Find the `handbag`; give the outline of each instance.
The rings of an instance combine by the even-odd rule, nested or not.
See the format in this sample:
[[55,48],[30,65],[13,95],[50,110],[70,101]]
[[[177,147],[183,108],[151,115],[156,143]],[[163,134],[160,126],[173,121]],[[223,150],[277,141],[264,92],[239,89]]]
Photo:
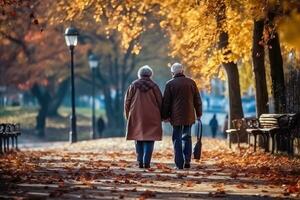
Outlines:
[[193,151],[194,159],[199,160],[200,160],[202,151],[202,124],[201,120],[196,120],[198,121],[197,126],[197,130],[196,134],[197,138],[197,141],[193,149]]

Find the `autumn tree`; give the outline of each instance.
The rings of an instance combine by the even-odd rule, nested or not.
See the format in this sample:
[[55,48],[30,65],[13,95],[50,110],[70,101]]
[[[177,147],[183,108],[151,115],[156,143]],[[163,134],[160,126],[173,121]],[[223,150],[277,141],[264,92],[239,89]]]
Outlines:
[[[108,38],[98,35],[94,32],[85,32],[83,37],[86,38],[86,42],[93,43],[92,49],[98,56],[100,60],[99,68],[96,69],[96,73],[97,87],[104,96],[106,116],[108,121],[107,127],[112,130],[106,130],[106,134],[113,136],[119,136],[124,134],[124,126],[123,109],[124,93],[130,82],[134,79],[136,79],[136,74],[137,68],[143,64],[149,64],[154,67],[156,73],[155,65],[166,65],[167,56],[165,49],[160,46],[163,43],[155,43],[155,40],[162,38],[162,34],[157,29],[156,31],[146,32],[141,35],[139,39],[139,42],[143,47],[138,55],[131,53],[133,45],[123,53],[120,47],[120,41],[117,35],[112,35]],[[77,71],[76,75],[86,82],[92,84],[87,68]]]
[[[222,64],[225,69],[227,77],[229,94],[229,116],[228,114],[229,127],[232,127],[231,120],[236,119],[243,118],[243,112],[241,98],[238,68],[237,67],[237,63],[229,59],[228,61],[226,60],[223,61]],[[218,9],[217,8],[216,16],[217,26],[219,30],[220,31],[219,36],[218,48],[222,51],[223,51],[223,56],[225,57],[232,52],[229,50],[231,49],[227,50],[229,42],[229,38],[228,33],[223,27],[225,25],[226,19],[226,6],[224,2],[220,1],[217,5]]]
[[[108,46],[108,52],[99,52],[103,57],[100,65],[107,66],[113,81],[123,76],[120,82],[109,83],[105,90],[107,94],[107,101],[111,97],[109,93],[112,89],[116,91],[116,101],[112,103],[115,107],[121,103],[127,77],[121,75],[130,69],[141,49],[140,40],[141,35],[149,28],[152,17],[156,17],[154,22],[166,30],[170,38],[170,55],[180,59],[185,65],[189,74],[195,78],[201,88],[206,88],[211,78],[217,76],[221,78],[227,76],[229,88],[230,119],[243,117],[241,102],[240,87],[240,80],[246,76],[239,77],[237,65],[250,66],[244,63],[253,63],[253,70],[255,83],[258,114],[268,111],[267,104],[268,98],[264,70],[264,50],[267,49],[271,68],[272,86],[276,112],[284,112],[285,102],[284,81],[283,77],[282,46],[293,48],[299,47],[299,41],[297,35],[297,28],[293,29],[291,25],[299,23],[299,3],[293,0],[277,1],[246,0],[242,1],[237,0],[199,1],[151,0],[135,1],[100,0],[102,1],[91,0],[81,1],[60,0],[48,6],[48,12],[44,12],[50,23],[56,26],[62,23],[76,25],[83,30],[91,30],[83,40],[87,41],[89,36],[95,40],[99,41]],[[108,109],[111,115],[120,116],[122,108],[116,110]],[[104,83],[99,72],[98,79]],[[279,37],[282,37],[281,43],[279,43]]]
[[4,55],[1,59],[1,70],[6,78],[2,80],[1,84],[8,85],[14,85],[22,90],[31,90],[31,93],[37,98],[39,105],[39,109],[36,122],[36,126],[37,134],[42,137],[44,136],[46,117],[50,116],[57,115],[57,111],[64,97],[68,90],[68,78],[67,67],[68,56],[66,47],[63,45],[64,39],[62,34],[63,30],[61,27],[48,27],[44,32],[43,29],[47,23],[45,18],[35,18],[34,14],[38,14],[44,11],[44,4],[40,4],[40,1],[30,2],[28,1],[26,5],[20,4],[10,4],[9,10],[13,10],[15,15],[9,14],[1,16],[1,21],[4,25],[0,29],[1,44],[5,46],[9,51],[3,49],[1,52]]
[[[218,67],[222,63],[246,63],[252,60],[253,64],[258,111],[258,115],[263,112],[268,112],[268,97],[263,65],[264,61],[263,49],[267,48],[269,55],[269,60],[271,68],[272,85],[275,102],[275,112],[283,112],[285,105],[285,98],[283,73],[283,68],[280,49],[280,45],[286,45],[286,43],[279,43],[277,31],[287,23],[291,24],[297,22],[297,8],[299,8],[299,3],[292,1],[216,1],[212,2],[208,1],[184,2],[178,3],[174,1],[154,1],[161,5],[161,14],[166,17],[166,25],[170,28],[171,43],[174,44],[173,53],[182,58],[187,64],[195,77],[203,81],[219,72]],[[217,35],[222,35],[223,41],[229,40],[228,43],[221,43],[225,48],[221,49],[216,48],[217,40]],[[295,33],[292,26],[285,26],[286,30],[281,29],[283,34],[290,32]],[[295,34],[293,34],[293,45],[297,44]],[[273,13],[275,19],[271,19]],[[239,105],[236,101],[233,105]],[[289,17],[292,12],[293,18]],[[254,41],[249,38],[254,37]]]
[[[167,29],[171,39],[171,45],[172,54],[181,58],[191,75],[196,78],[201,88],[206,88],[211,78],[215,76],[223,77],[225,72],[228,82],[230,111],[229,112],[229,119],[243,118],[243,113],[241,101],[239,77],[237,66],[232,52],[229,45],[229,39],[226,27],[228,26],[227,21],[227,7],[224,1],[216,1],[212,2],[208,1],[194,1],[196,2],[184,1],[178,3],[174,1],[157,1],[156,3],[160,5],[160,14],[163,18],[161,25]],[[224,71],[220,70],[223,65]]]
[[[64,22],[72,24],[82,30],[81,39],[82,42],[92,44],[90,50],[97,54],[101,61],[99,67],[96,72],[97,85],[105,97],[105,107],[108,123],[107,127],[114,130],[106,130],[116,135],[122,135],[124,129],[123,102],[125,91],[130,82],[135,78],[135,72],[140,63],[164,59],[166,54],[164,51],[167,48],[160,46],[166,43],[162,41],[157,44],[155,40],[162,40],[163,34],[155,35],[160,32],[158,23],[148,9],[145,3],[136,1],[130,2],[108,1],[88,1],[63,7],[62,5],[69,4],[70,1],[62,0],[53,6],[49,13],[51,22],[53,25]],[[76,74],[83,80],[90,83],[88,69],[83,69],[77,69]],[[150,35],[146,32],[151,29],[156,29]],[[72,15],[75,13],[81,13],[78,15]],[[59,14],[55,10],[60,10]]]

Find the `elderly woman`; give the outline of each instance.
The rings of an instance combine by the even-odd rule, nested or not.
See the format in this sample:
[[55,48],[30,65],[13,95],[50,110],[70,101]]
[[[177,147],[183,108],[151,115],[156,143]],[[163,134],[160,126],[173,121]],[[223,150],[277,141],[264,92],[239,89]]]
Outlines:
[[138,71],[138,79],[132,82],[128,89],[126,93],[124,104],[124,110],[125,116],[127,120],[127,125],[126,140],[135,140],[137,157],[139,168],[150,168],[150,164],[153,150],[154,146],[154,141],[158,141],[162,139],[161,111],[162,99],[162,95],[160,90],[156,83],[151,79],[153,73],[152,69],[148,66],[142,66]]

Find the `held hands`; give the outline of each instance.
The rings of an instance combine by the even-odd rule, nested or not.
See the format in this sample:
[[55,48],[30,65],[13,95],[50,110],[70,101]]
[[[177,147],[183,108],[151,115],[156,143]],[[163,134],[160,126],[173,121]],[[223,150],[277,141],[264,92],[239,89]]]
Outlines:
[[163,119],[163,122],[168,123],[166,122],[170,122],[170,118],[166,118],[168,119]]
[[197,121],[200,121],[202,116],[203,115],[201,115],[197,117]]

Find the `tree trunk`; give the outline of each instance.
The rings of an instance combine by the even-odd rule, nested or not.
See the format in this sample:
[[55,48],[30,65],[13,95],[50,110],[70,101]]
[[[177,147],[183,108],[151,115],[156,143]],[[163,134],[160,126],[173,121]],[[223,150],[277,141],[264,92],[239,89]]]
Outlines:
[[[269,47],[269,56],[271,72],[272,86],[272,90],[274,99],[274,103],[275,113],[286,113],[286,94],[284,77],[283,64],[278,34],[275,32],[272,38],[270,39],[268,43]],[[286,151],[287,149],[287,144],[288,142],[286,138],[282,138],[278,137],[277,140],[277,144],[279,144],[277,148],[281,151]]]
[[268,102],[268,95],[266,78],[264,58],[265,54],[264,49],[264,45],[259,44],[262,40],[264,27],[264,20],[254,21],[253,41],[252,54],[253,66],[253,70],[255,82],[256,100],[256,115],[258,118],[261,114],[270,112],[269,111]]
[[59,86],[56,93],[55,93],[48,106],[47,116],[50,117],[57,117],[58,115],[58,109],[60,106],[68,90],[69,86],[69,79],[65,79],[67,80],[62,81]]
[[[229,98],[229,104],[228,123],[228,127],[231,128],[233,127],[232,122],[233,119],[236,119],[243,118],[242,102],[241,101],[240,87],[238,69],[236,64],[232,62],[227,62],[229,63],[222,63],[226,73],[228,82]],[[219,39],[219,49],[226,48],[228,44],[228,34],[225,32],[221,32]],[[231,52],[226,52],[229,53]]]
[[268,41],[269,51],[269,56],[271,72],[272,86],[272,90],[274,99],[275,113],[285,113],[286,111],[286,97],[284,77],[283,64],[279,39],[277,32],[274,32],[270,40]]
[[36,127],[37,135],[42,138],[45,137],[45,130],[46,120],[48,109],[49,102],[51,101],[49,93],[46,91],[42,91],[42,90],[39,85],[35,84],[31,89],[32,94],[37,98],[40,106],[37,117],[36,118]]
[[[228,121],[231,122],[232,122],[233,119],[238,119],[243,118],[243,114],[241,98],[240,89],[239,78],[238,69],[236,64],[232,62],[228,62],[230,63],[223,63],[223,67],[225,68],[226,73],[228,82],[229,98],[229,110]],[[229,127],[232,128],[232,123],[231,124],[230,122]]]
[[[276,13],[272,11],[271,10],[268,14],[269,19],[269,26],[274,29],[272,33],[270,34],[270,38],[268,42],[269,59],[271,72],[272,86],[272,90],[274,101],[274,109],[275,113],[286,113],[286,94],[284,77],[283,62],[281,51],[280,43],[278,34],[275,29],[274,26],[273,22],[276,15]],[[276,138],[278,146],[278,150],[282,151],[286,151],[287,149],[287,144],[289,141],[285,138],[278,137]]]
[[[222,64],[225,69],[225,70],[227,77],[228,82],[229,98],[229,104],[228,123],[228,127],[231,128],[233,127],[232,120],[234,119],[243,118],[242,102],[241,101],[240,87],[238,69],[236,64],[232,62],[224,62]],[[219,37],[218,48],[221,49],[226,49],[228,45],[228,33],[223,31],[224,27],[224,22],[226,19],[226,7],[225,2],[221,0],[219,3],[216,19],[218,29],[221,30]],[[247,138],[244,133],[241,139],[242,141],[247,139]],[[225,52],[224,51],[224,55],[232,53],[229,51]]]
[[35,127],[38,136],[42,138],[46,137],[45,136],[46,119],[47,115],[47,103],[45,102],[40,108],[38,114],[36,118],[36,129]]
[[274,99],[275,114],[276,113],[285,113],[286,111],[286,94],[284,77],[283,62],[281,51],[280,43],[278,34],[275,29],[274,26],[275,26],[273,21],[276,15],[275,11],[270,10],[268,14],[268,20],[267,20],[269,27],[274,29],[272,33],[270,33],[270,38],[268,42],[269,58],[271,71],[272,87],[272,91]]

